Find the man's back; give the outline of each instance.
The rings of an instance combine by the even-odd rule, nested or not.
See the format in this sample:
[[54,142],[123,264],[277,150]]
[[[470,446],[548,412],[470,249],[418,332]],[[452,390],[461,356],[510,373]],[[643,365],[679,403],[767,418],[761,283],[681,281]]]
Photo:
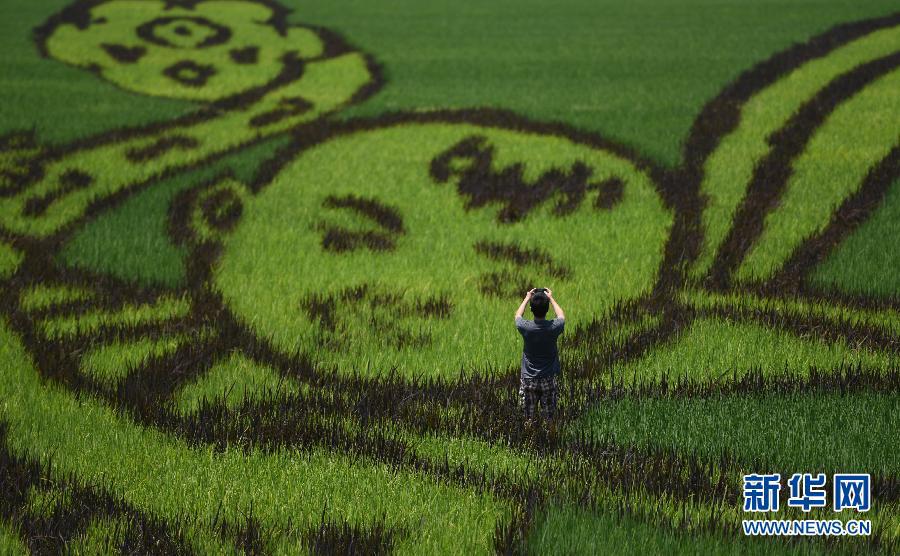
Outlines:
[[515,321],[517,329],[523,337],[524,343],[521,372],[521,378],[528,379],[543,379],[552,377],[560,372],[560,366],[557,347],[557,339],[563,332],[565,322],[563,318],[548,320],[539,318],[531,321],[518,316]]

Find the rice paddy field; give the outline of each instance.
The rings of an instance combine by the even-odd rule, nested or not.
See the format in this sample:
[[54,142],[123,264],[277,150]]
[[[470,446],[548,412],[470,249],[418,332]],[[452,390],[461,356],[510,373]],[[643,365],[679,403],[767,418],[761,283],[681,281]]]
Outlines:
[[[607,554],[897,554],[900,550],[900,17],[896,2],[684,0],[436,1],[390,0],[4,0],[0,6],[0,553],[149,554]],[[511,319],[526,290],[551,286],[569,322],[559,344],[563,372],[556,428],[525,428],[517,393],[522,344]],[[872,505],[867,512],[791,508],[786,479],[795,473],[827,474],[830,501],[833,473],[869,473]],[[870,520],[869,536],[744,536],[743,519]],[[754,473],[781,473],[780,511],[761,516],[746,513],[742,477]]]

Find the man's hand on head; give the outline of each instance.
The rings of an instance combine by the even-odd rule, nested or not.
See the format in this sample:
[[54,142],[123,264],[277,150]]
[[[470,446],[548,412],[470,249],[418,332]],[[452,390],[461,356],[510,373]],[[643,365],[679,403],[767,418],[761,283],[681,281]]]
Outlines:
[[548,298],[552,299],[552,290],[548,289],[550,288],[545,288],[545,292],[548,297]]
[[523,316],[526,306],[530,300],[534,292],[534,289],[532,289],[527,292],[525,297],[517,310],[515,314],[515,320]]

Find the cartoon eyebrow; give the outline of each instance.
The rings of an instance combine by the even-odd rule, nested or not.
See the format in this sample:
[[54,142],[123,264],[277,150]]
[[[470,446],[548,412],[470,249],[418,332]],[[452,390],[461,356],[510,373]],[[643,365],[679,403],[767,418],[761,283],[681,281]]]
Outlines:
[[382,230],[369,230],[363,231],[351,230],[344,227],[320,222],[316,225],[316,229],[323,231],[322,244],[323,249],[336,252],[342,252],[364,247],[377,251],[393,250],[395,246],[395,236],[405,234],[405,230],[402,218],[396,209],[382,203],[376,199],[363,197],[352,194],[341,196],[327,195],[321,205],[326,208],[347,209],[377,224]]
[[525,179],[525,166],[521,163],[515,163],[500,169],[495,168],[495,148],[484,135],[473,135],[460,141],[434,158],[430,164],[430,174],[439,185],[455,179],[457,192],[464,197],[466,210],[497,204],[502,205],[496,217],[499,224],[507,224],[521,221],[546,201],[556,198],[553,213],[557,216],[565,216],[579,208],[590,190],[598,194],[592,207],[596,210],[608,210],[617,205],[623,198],[624,182],[615,178],[592,183],[593,169],[583,161],[576,161],[567,168],[551,168],[546,170],[535,180]]

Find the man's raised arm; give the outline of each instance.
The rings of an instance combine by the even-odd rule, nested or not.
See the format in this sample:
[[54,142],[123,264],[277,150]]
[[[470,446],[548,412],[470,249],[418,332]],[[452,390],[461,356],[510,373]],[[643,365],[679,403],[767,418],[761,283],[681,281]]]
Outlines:
[[557,318],[562,319],[566,319],[564,313],[562,309],[556,301],[552,294],[551,290],[547,289],[546,292],[553,308],[555,314]]

